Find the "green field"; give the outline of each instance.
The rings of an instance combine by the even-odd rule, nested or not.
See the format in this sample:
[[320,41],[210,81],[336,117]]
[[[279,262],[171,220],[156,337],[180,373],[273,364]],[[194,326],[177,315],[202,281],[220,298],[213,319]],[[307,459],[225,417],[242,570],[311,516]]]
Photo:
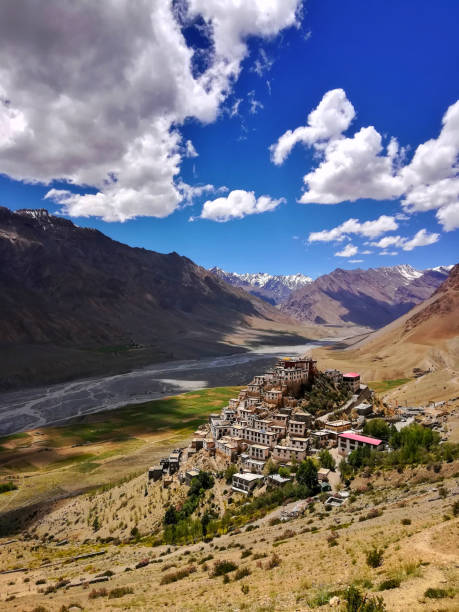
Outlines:
[[402,379],[398,379],[382,381],[372,381],[367,383],[368,387],[378,393],[382,393],[386,392],[403,385],[407,383],[412,379],[408,378],[404,378]]
[[219,387],[190,392],[177,396],[126,406],[118,409],[76,418],[62,426],[43,428],[34,432],[27,432],[0,438],[0,473],[21,473],[39,470],[44,471],[58,470],[78,465],[80,473],[88,472],[98,467],[100,461],[108,462],[111,458],[121,455],[126,456],[136,452],[149,442],[161,441],[162,444],[167,438],[184,439],[190,436],[196,428],[204,422],[210,413],[218,411],[227,404],[229,399],[237,394],[241,387]]
[[3,450],[0,454],[0,477],[17,477],[18,490],[7,508],[22,507],[66,493],[73,494],[83,489],[94,488],[121,480],[143,472],[176,446],[184,446],[198,427],[206,421],[209,414],[220,411],[232,397],[237,396],[241,387],[219,387],[190,392],[177,396],[126,406],[118,409],[76,418],[59,427],[50,427],[2,438],[0,444]]

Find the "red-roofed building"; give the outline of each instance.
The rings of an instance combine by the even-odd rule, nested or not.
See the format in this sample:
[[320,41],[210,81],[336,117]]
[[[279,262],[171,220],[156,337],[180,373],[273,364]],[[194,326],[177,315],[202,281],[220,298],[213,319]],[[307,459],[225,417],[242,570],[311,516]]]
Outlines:
[[345,374],[343,374],[343,382],[347,384],[350,388],[353,393],[359,392],[360,388],[360,374],[355,372],[349,372]]
[[348,454],[359,447],[368,447],[374,450],[384,450],[384,443],[382,440],[348,431],[338,435],[338,451],[342,454]]

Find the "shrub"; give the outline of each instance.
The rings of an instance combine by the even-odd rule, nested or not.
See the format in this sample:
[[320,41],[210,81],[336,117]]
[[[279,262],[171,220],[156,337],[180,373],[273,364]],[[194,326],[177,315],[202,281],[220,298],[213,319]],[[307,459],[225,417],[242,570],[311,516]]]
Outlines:
[[455,501],[452,506],[452,511],[454,516],[458,516],[459,514],[459,501]]
[[381,549],[373,548],[372,550],[368,551],[366,558],[367,564],[369,567],[376,568],[381,566],[383,562],[383,550]]
[[214,569],[212,573],[212,577],[217,577],[233,571],[237,569],[237,565],[231,561],[223,560],[221,561],[217,561],[214,565]]
[[388,578],[380,583],[378,590],[380,591],[398,588],[399,587],[401,582],[400,579],[396,578]]
[[401,520],[401,524],[404,525],[411,525],[411,519],[407,518],[405,518]]
[[16,484],[15,484],[11,481],[4,483],[0,483],[0,494],[14,490],[15,490],[18,488]]
[[450,592],[444,589],[440,588],[431,588],[433,587],[429,588],[425,591],[424,596],[425,597],[432,599],[440,599],[448,597],[451,595]]
[[249,586],[247,584],[243,584],[241,587],[241,590],[244,595],[247,595],[249,592]]
[[274,553],[270,559],[266,562],[265,568],[269,570],[274,568],[280,565],[281,561],[280,557],[275,553]]
[[229,578],[228,574],[224,574],[223,577],[223,583],[226,584],[230,582],[230,578]]
[[238,569],[236,573],[235,572],[234,581],[239,580],[249,575],[250,575],[251,572],[249,568],[247,567],[243,567],[245,568]]
[[244,550],[241,554],[241,559],[243,559],[250,556],[252,554],[251,550]]
[[106,588],[102,588],[98,589],[92,589],[88,596],[90,600],[95,599],[99,597],[102,597],[107,596],[108,593]]
[[371,598],[367,595],[363,595],[357,587],[353,585],[348,588],[345,594],[346,602],[346,612],[384,612],[386,609],[382,597]]
[[116,588],[111,590],[108,595],[109,599],[120,598],[128,594],[132,594],[134,590],[130,587],[118,587]]
[[186,567],[170,573],[164,575],[161,579],[160,584],[168,584],[183,579],[187,577],[192,573],[197,571],[195,566],[191,565],[191,566]]

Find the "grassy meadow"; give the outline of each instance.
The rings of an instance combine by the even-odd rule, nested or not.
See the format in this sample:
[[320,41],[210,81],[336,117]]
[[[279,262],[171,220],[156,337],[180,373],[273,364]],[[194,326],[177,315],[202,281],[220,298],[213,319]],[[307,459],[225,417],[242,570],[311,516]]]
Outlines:
[[210,413],[220,410],[239,391],[240,387],[219,387],[189,392],[178,396],[129,405],[118,409],[75,418],[60,427],[49,427],[0,438],[0,483],[13,479],[19,488],[13,492],[3,494],[0,506],[0,511],[25,506],[82,490],[115,482],[134,474],[140,473],[156,462],[173,447],[185,444],[197,427],[205,421]]

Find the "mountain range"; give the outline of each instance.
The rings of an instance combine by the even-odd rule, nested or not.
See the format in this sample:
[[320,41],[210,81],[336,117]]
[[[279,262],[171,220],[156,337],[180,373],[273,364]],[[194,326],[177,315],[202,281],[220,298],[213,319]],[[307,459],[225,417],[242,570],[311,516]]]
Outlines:
[[164,254],[128,246],[112,240],[97,230],[78,227],[69,220],[51,215],[45,210],[20,210],[13,212],[6,208],[0,208],[0,344],[1,386],[14,385],[15,379],[53,381],[72,375],[85,375],[109,370],[113,361],[126,367],[159,360],[195,357],[235,352],[241,348],[226,339],[237,331],[259,332],[257,342],[269,341],[269,328],[283,330],[278,339],[284,343],[290,331],[293,344],[303,340],[293,332],[294,327],[286,316],[271,305],[224,281],[177,253]]
[[448,267],[419,271],[408,265],[397,265],[399,266],[349,270],[338,269],[317,279],[307,287],[295,291],[281,307],[282,311],[301,321],[332,325],[358,325],[376,329],[386,325],[429,297],[447,277],[449,272]]
[[280,304],[286,301],[293,292],[312,283],[313,279],[303,274],[299,273],[291,275],[271,275],[267,273],[240,273],[227,272],[217,267],[213,267],[209,271],[221,279],[233,286],[239,287],[274,305]]
[[237,286],[279,307],[281,311],[302,322],[324,325],[341,326],[360,326],[376,329],[385,325],[403,314],[432,295],[435,290],[447,277],[452,266],[442,266],[422,271],[417,270],[409,265],[404,264],[391,267],[349,270],[337,269],[314,280],[304,274],[286,275],[270,275],[265,273],[251,274],[239,274],[226,272],[218,268],[213,268],[209,271],[232,285]]
[[363,339],[345,348],[327,349],[319,349],[315,351],[315,357],[320,360],[324,367],[334,367],[345,370],[350,367],[360,372],[366,381],[376,380],[405,379],[413,378],[410,382],[394,393],[398,401],[424,404],[427,398],[433,400],[449,399],[456,396],[459,385],[459,264],[453,267],[449,275],[431,296],[394,321]]

